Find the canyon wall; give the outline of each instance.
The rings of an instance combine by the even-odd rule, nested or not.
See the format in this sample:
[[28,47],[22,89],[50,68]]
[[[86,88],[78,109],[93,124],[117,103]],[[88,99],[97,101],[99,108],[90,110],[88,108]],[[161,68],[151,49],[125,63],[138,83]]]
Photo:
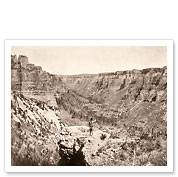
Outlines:
[[60,76],[54,75],[42,70],[41,66],[35,66],[34,64],[30,64],[27,57],[20,55],[17,59],[17,55],[11,55],[11,86],[12,90],[30,91],[43,92],[55,92],[60,89],[66,85],[66,88],[70,88],[78,94],[86,98],[88,98],[100,103],[105,103],[108,105],[113,106],[117,105],[124,100],[131,102],[142,100],[149,101],[157,101],[166,100],[167,94],[167,67],[159,68],[149,68],[141,70],[122,71],[118,71],[110,73],[90,74],[85,74],[69,76],[62,75]]
[[87,75],[65,76],[61,77],[63,82],[69,87],[81,95],[85,97],[90,98],[101,103],[105,103],[109,105],[117,105],[125,100],[129,102],[133,102],[141,100],[150,101],[156,101],[167,100],[167,68],[166,66],[162,68],[151,68],[140,70],[123,71],[119,71],[111,73],[103,73],[95,75]]
[[[63,75],[57,76],[42,70],[42,68],[29,63],[27,57],[20,55],[18,58],[14,55],[11,62],[12,72],[12,90],[20,90],[23,92],[34,93],[29,96],[40,100],[52,105],[59,106],[63,106],[73,117],[79,117],[87,120],[89,116],[92,116],[100,122],[117,122],[118,118],[129,120],[136,117],[140,120],[142,119],[146,120],[148,116],[146,111],[149,106],[149,111],[150,117],[157,119],[158,116],[163,120],[167,120],[167,67],[159,68],[149,68],[141,70],[122,71],[118,71],[110,73],[90,74],[84,74],[69,76]],[[59,93],[59,105],[56,101],[55,93]],[[154,114],[156,110],[158,114]]]
[[49,92],[53,92],[58,88],[61,86],[61,80],[57,75],[51,74],[45,71],[43,71],[41,66],[35,66],[34,64],[30,64],[27,57],[26,56],[20,55],[19,55],[18,59],[16,55],[12,55],[11,58],[11,89],[14,90],[28,91],[32,91],[32,92],[36,91],[40,92],[41,91]]

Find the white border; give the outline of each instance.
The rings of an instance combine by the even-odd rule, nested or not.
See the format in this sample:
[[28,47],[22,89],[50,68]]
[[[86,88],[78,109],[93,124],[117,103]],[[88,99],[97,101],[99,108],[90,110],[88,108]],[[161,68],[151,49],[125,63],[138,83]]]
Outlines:
[[[5,43],[5,171],[8,172],[173,172],[173,40],[6,40]],[[167,136],[167,166],[89,166],[83,167],[69,166],[71,167],[65,166],[20,166],[11,166],[11,118],[10,120],[11,114],[11,54],[11,46],[167,46],[167,72],[168,70],[167,79]]]

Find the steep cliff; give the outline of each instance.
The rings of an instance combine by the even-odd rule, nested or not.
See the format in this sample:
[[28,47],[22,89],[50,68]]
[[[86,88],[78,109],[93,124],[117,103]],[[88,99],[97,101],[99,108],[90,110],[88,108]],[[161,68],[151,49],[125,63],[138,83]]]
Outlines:
[[51,91],[55,92],[57,89],[61,87],[61,79],[56,75],[54,75],[42,70],[43,69],[39,66],[35,66],[34,64],[30,64],[27,57],[25,56],[19,55],[18,59],[16,55],[12,55],[11,58],[11,80],[12,90],[17,90],[26,91],[30,92],[30,91],[34,92],[34,91],[38,92],[42,91],[47,92],[51,92]]
[[84,97],[92,99],[100,103],[104,103],[110,106],[118,107],[123,101],[131,103],[132,102],[136,102],[142,100],[152,102],[157,101],[161,101],[162,99],[166,100],[167,86],[167,66],[162,68],[150,68],[141,70],[123,71],[118,71],[114,73],[105,73],[96,75],[92,75],[66,76],[61,77],[63,82],[69,87],[76,92]]

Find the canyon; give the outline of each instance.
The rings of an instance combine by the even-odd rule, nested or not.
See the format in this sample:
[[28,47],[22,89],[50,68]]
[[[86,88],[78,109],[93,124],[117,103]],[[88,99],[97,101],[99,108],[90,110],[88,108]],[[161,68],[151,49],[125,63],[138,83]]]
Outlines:
[[[11,118],[12,126],[12,151],[13,157],[12,161],[13,165],[23,165],[25,160],[25,165],[109,165],[167,165],[167,67],[159,68],[148,68],[141,70],[117,71],[109,73],[70,75],[54,75],[42,70],[42,68],[29,63],[28,57],[20,55],[21,56],[11,55],[11,74],[12,108]],[[61,150],[64,146],[71,150],[74,145],[77,147],[78,156],[73,154],[68,161],[69,153],[65,157],[65,151]],[[91,117],[94,121],[94,127],[93,136],[89,135],[88,121]],[[81,160],[79,164],[74,163],[79,156]],[[33,110],[31,105],[35,105],[36,111]],[[18,102],[13,98],[16,94]],[[31,143],[34,144],[33,148],[29,147]],[[59,143],[62,138],[63,146]],[[26,153],[31,149],[33,153]],[[23,158],[21,155],[22,151],[24,154]],[[44,107],[38,105],[45,105],[45,111]],[[60,114],[55,114],[57,110]]]

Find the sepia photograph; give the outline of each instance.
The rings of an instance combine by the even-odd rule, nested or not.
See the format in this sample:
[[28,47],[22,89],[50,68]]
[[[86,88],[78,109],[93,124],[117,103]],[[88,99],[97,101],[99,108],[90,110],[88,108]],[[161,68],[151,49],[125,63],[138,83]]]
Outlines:
[[10,105],[6,120],[7,152],[8,156],[6,156],[8,165],[13,168],[19,167],[23,170],[24,167],[37,168],[40,166],[46,166],[43,168],[54,167],[58,171],[65,166],[79,166],[84,169],[87,166],[97,167],[103,168],[108,167],[120,168],[124,167],[125,172],[132,167],[137,167],[137,171],[145,167],[159,167],[164,168],[172,166],[172,157],[173,135],[171,131],[173,124],[172,109],[167,107],[172,105],[167,103],[172,101],[172,86],[168,79],[167,75],[170,71],[170,79],[173,59],[172,57],[172,41],[130,41],[91,41],[70,41],[54,42],[40,41],[39,43],[32,40],[25,43],[25,41],[17,42],[10,41],[7,47],[6,54],[7,65],[10,70],[6,82],[8,82],[8,87],[7,91],[9,96],[7,105]]

